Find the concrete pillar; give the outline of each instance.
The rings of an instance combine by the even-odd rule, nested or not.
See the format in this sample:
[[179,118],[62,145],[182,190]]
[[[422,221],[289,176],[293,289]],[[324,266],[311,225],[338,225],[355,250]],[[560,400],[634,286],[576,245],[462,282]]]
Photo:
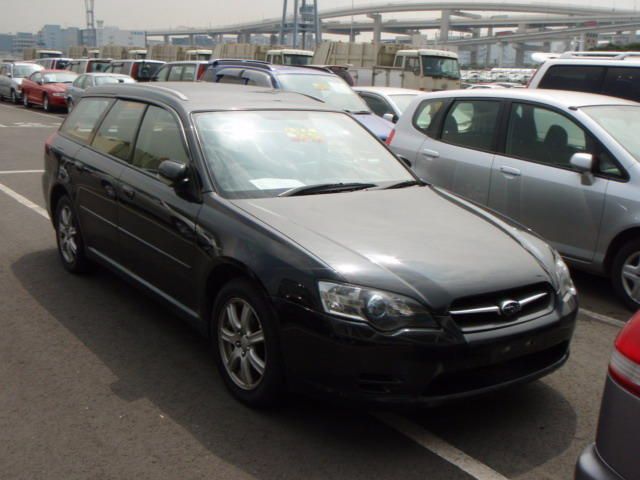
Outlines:
[[170,36],[168,35],[164,35],[163,38],[163,40],[165,44],[169,44],[171,43],[170,40]]
[[373,33],[373,44],[381,44],[382,28],[382,18],[381,14],[376,13],[374,14],[369,14],[368,17],[372,19],[374,24]]
[[[485,66],[489,66],[491,59],[491,49],[492,45],[487,43],[486,48]],[[487,31],[487,36],[489,37],[493,37],[494,33],[492,27],[489,27]]]
[[191,45],[191,46],[195,45],[195,35],[193,34],[191,34],[188,36],[189,40],[189,45]]
[[451,11],[446,9],[441,11],[440,40],[442,42],[447,42],[449,35],[450,21]]
[[356,42],[356,39],[358,32],[354,31],[356,30],[351,30],[349,36],[349,42],[354,43]]
[[543,51],[546,52],[551,52],[551,42],[549,41],[545,41],[543,44]]

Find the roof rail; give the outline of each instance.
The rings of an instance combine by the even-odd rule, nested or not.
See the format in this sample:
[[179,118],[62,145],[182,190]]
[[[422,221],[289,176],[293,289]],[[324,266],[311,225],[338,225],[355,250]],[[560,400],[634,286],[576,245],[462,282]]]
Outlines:
[[224,65],[245,64],[262,68],[268,69],[272,64],[268,62],[258,60],[246,59],[216,59],[208,61],[210,66],[214,67]]
[[640,56],[640,52],[630,51],[626,52],[622,51],[569,51],[563,53],[557,57],[562,59],[567,58],[595,58],[604,59],[619,60],[624,59],[630,57],[635,57]]

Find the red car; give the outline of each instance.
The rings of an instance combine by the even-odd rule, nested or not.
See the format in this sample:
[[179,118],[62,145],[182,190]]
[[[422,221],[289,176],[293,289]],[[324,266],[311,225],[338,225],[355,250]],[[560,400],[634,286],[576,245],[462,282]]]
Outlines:
[[65,92],[68,87],[77,77],[76,73],[65,70],[41,70],[34,73],[27,78],[23,80],[21,87],[23,102],[24,106],[29,108],[33,105],[40,105],[48,112],[55,108],[67,109],[65,96]]

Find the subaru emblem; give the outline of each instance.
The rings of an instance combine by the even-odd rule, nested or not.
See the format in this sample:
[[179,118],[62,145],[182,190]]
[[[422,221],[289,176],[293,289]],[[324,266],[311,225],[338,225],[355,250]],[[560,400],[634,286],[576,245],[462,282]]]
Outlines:
[[522,308],[520,302],[513,300],[505,300],[500,303],[500,313],[505,316],[509,317],[514,315],[520,312]]

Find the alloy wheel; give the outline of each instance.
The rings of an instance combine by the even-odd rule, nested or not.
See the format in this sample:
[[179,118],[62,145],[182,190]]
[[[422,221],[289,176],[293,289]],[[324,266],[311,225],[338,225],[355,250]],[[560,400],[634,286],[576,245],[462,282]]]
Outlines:
[[629,255],[623,264],[621,273],[622,277],[622,284],[626,294],[636,303],[640,304],[640,252],[635,252]]
[[266,348],[264,334],[261,322],[253,307],[246,301],[240,298],[231,298],[221,311],[218,321],[218,342],[222,362],[228,375],[237,386],[244,390],[253,390],[259,385],[265,373],[266,365]]
[[61,209],[58,221],[58,234],[60,249],[62,255],[65,262],[69,264],[73,264],[76,261],[78,252],[77,240],[77,230],[74,224],[73,214],[69,206],[66,205]]

